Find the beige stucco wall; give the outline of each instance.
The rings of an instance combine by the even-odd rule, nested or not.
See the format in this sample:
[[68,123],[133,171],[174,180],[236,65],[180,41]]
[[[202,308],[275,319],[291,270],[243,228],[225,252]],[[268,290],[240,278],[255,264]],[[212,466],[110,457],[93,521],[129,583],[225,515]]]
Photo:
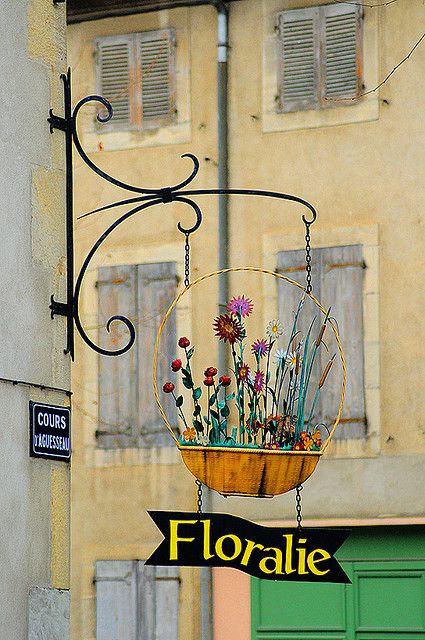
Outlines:
[[[419,389],[424,378],[422,293],[425,277],[421,262],[424,245],[422,230],[425,199],[421,183],[420,160],[425,134],[421,111],[425,93],[418,79],[425,63],[425,49],[421,47],[385,86],[360,106],[338,107],[336,112],[308,119],[272,118],[267,106],[272,61],[270,57],[270,25],[275,11],[314,3],[293,1],[283,3],[249,0],[230,5],[230,77],[229,82],[230,184],[234,187],[254,187],[296,194],[314,203],[319,219],[312,229],[313,246],[363,243],[367,265],[365,301],[365,350],[367,411],[372,428],[366,442],[334,446],[305,486],[303,498],[305,516],[318,519],[355,517],[359,519],[423,515],[425,505],[423,490],[425,445],[424,398]],[[94,640],[94,560],[145,557],[159,540],[145,510],[149,508],[193,508],[194,484],[175,451],[96,451],[97,356],[78,342],[74,378],[76,427],[74,441],[73,482],[73,576],[74,606],[73,637]],[[93,136],[92,110],[81,126],[82,137],[99,166],[130,183],[146,187],[172,185],[187,175],[189,162],[178,157],[185,152],[196,153],[202,165],[194,187],[217,187],[216,112],[216,14],[210,6],[74,24],[69,29],[69,52],[74,80],[74,102],[94,90],[93,39],[99,36],[168,27],[175,27],[182,72],[189,81],[187,138],[170,141],[166,134],[149,141],[143,133],[122,144],[106,135]],[[182,205],[160,206],[127,222],[111,236],[94,261],[86,280],[81,309],[84,323],[93,328],[96,324],[95,270],[97,266],[178,258],[180,270],[184,246],[175,224],[193,219]],[[304,235],[298,205],[230,198],[231,266],[249,264],[275,269],[278,250],[303,248]],[[408,5],[398,2],[385,9],[366,10],[367,60],[366,89],[371,89],[411,48],[420,35],[424,9],[421,0],[412,0]],[[209,318],[215,313],[216,285],[213,281],[207,287],[193,291],[186,321],[201,364],[216,360],[215,345],[205,339],[205,327],[198,317]],[[217,208],[214,198],[199,198],[205,218],[192,243],[192,278],[216,268]],[[294,517],[294,499],[292,493],[266,501],[213,496],[213,508],[264,520]],[[95,176],[76,158],[76,212],[80,214],[119,198],[122,193]],[[76,223],[78,264],[116,212],[98,214]],[[198,571],[186,571],[183,582],[186,596],[196,603]],[[199,638],[196,604],[181,630],[185,638]]]
[[[62,595],[60,611],[51,597],[54,589],[69,590],[70,481],[68,464],[29,458],[29,400],[65,406],[70,402],[64,391],[51,391],[49,387],[70,390],[70,361],[63,351],[66,339],[63,319],[50,320],[50,294],[62,300],[65,292],[64,263],[65,243],[63,134],[50,135],[47,119],[50,106],[60,115],[62,108],[62,88],[58,75],[66,70],[66,29],[65,8],[43,0],[30,0],[18,3],[7,0],[0,6],[0,46],[2,69],[0,76],[1,110],[0,140],[2,152],[0,167],[0,206],[3,220],[0,247],[1,310],[2,344],[0,360],[0,377],[27,382],[28,386],[0,381],[0,436],[2,444],[0,451],[1,514],[0,539],[2,575],[0,593],[0,637],[10,640],[26,640],[51,628],[51,638],[67,640],[69,627],[69,605],[67,593]],[[43,595],[36,605],[30,594],[43,587]],[[50,610],[41,621],[39,617],[41,600]],[[30,383],[45,385],[45,391],[32,387]]]

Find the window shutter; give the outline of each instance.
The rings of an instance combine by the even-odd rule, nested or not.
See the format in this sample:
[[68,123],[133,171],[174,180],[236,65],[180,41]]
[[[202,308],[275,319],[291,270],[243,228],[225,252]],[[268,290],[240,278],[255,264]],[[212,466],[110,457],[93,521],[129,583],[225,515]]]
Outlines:
[[341,4],[320,7],[323,17],[321,23],[324,48],[322,71],[324,76],[322,87],[323,98],[345,98],[356,97],[360,94],[362,73],[361,48],[361,20],[360,7]]
[[133,561],[123,561],[108,560],[96,562],[96,640],[138,640],[136,635],[137,615],[137,563]]
[[[99,410],[98,445],[103,448],[129,447],[133,445],[133,437],[136,425],[137,389],[137,360],[135,346],[128,352],[118,357],[99,356]],[[101,347],[112,350],[117,350],[128,342],[129,334],[128,330],[121,322],[113,322],[108,333],[105,326],[111,316],[120,314],[134,320],[136,313],[136,285],[137,267],[133,266],[99,267],[97,284],[98,294],[98,303],[99,343]]]
[[[335,439],[352,439],[365,437],[366,427],[364,388],[363,281],[364,270],[361,245],[316,249],[312,250],[312,271],[313,293],[325,308],[331,307],[331,315],[336,318],[347,363],[347,388],[342,419],[335,433]],[[325,392],[320,397],[316,410],[316,422],[324,421],[328,423],[335,419],[339,407],[341,391],[339,376],[333,377],[331,372],[325,386]],[[278,271],[297,281],[303,283],[305,276],[305,250],[279,252],[278,257]],[[278,282],[278,299],[280,317],[289,333],[293,320],[293,314],[300,297],[294,287],[290,287]],[[331,355],[324,349],[320,351],[321,357],[316,359],[312,380],[318,380]],[[301,312],[299,328],[305,334],[310,318]],[[315,389],[310,388],[307,404],[311,402]]]
[[[132,33],[127,35],[99,38],[95,41],[96,47],[96,86],[97,92],[111,103],[113,110],[113,118],[102,128],[116,129],[129,128],[132,122],[132,98],[135,80],[132,67],[133,47]],[[100,112],[103,118],[106,114],[106,110],[102,108]]]
[[279,43],[279,110],[286,112],[304,109],[312,109],[317,106],[318,66],[318,29],[317,29],[319,14],[317,7],[282,12],[278,15]]
[[143,128],[163,126],[175,122],[175,39],[173,30],[160,30],[158,31],[146,32],[139,34],[141,77],[141,105]]
[[[342,419],[335,433],[335,439],[365,438],[366,432],[365,401],[364,388],[364,344],[363,321],[363,291],[364,269],[361,245],[326,248],[321,250],[321,301],[324,307],[332,305],[331,314],[337,319],[339,332],[347,363],[347,386]],[[334,419],[337,413],[340,401],[340,385],[330,385],[323,397],[323,403],[320,410],[323,418]],[[322,351],[322,365],[324,368],[327,357]]]
[[[176,263],[158,263],[138,265],[138,313],[139,323],[138,328],[137,355],[139,363],[139,375],[138,379],[139,395],[138,415],[141,438],[141,446],[168,446],[173,443],[170,435],[164,426],[155,401],[152,384],[153,355],[158,328],[162,319],[175,297],[177,284]],[[171,370],[170,366],[171,362],[176,356],[176,344],[177,340],[175,312],[169,318],[161,338],[160,348],[158,352],[157,377],[158,388],[161,390],[165,381],[176,381],[176,376]],[[177,412],[172,394],[161,394],[161,401],[171,424],[177,426]]]
[[137,640],[178,640],[178,624],[179,590],[180,579],[178,567],[160,567],[146,566],[140,561],[138,565],[139,603],[139,635]]

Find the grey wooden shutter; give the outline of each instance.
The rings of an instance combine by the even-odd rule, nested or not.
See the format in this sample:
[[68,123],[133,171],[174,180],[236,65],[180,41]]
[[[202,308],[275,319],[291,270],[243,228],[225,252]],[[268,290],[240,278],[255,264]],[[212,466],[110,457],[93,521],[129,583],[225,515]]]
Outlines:
[[362,72],[361,43],[361,18],[360,7],[341,4],[329,5],[321,7],[321,38],[324,43],[322,66],[322,71],[324,78],[322,85],[322,98],[353,98],[359,96],[361,89]]
[[[347,389],[341,423],[334,434],[336,439],[364,438],[366,433],[365,401],[364,390],[364,344],[363,321],[363,294],[364,266],[361,245],[347,246],[321,249],[321,302],[325,307],[332,306],[331,314],[337,319],[340,336],[347,363]],[[340,385],[330,384],[323,395],[320,410],[322,417],[328,420],[333,420],[337,413],[340,401]],[[325,365],[326,357],[322,351],[322,366]],[[330,373],[329,382],[333,379]]]
[[[361,245],[313,249],[312,257],[313,293],[325,308],[331,307],[331,315],[336,318],[343,347],[347,362],[347,389],[342,420],[335,433],[335,439],[364,438],[366,431],[364,384],[363,285],[364,268]],[[317,422],[323,421],[332,424],[339,407],[341,392],[340,376],[336,374],[337,368],[333,368],[327,380],[315,412],[315,418]],[[278,253],[278,271],[303,284],[305,276],[305,254],[303,249],[298,251],[286,251]],[[279,310],[285,326],[292,321],[292,315],[300,298],[296,291],[289,291],[289,287],[279,282],[278,287]],[[316,384],[331,354],[321,348],[312,377],[312,382]],[[300,317],[300,329],[305,333],[307,326],[311,320],[312,306],[310,311]],[[312,384],[307,402],[307,406],[311,402],[314,389]]]
[[137,635],[137,561],[124,561],[106,560],[96,562],[96,574],[95,578],[96,590],[96,640],[138,640]]
[[139,37],[141,78],[141,107],[143,128],[159,127],[174,122],[176,113],[175,106],[175,37],[172,29],[140,33]]
[[180,584],[178,567],[161,567],[145,566],[142,562],[138,562],[138,584],[139,600],[138,623],[138,633],[137,640],[178,640],[179,583]]
[[279,110],[286,112],[304,109],[312,109],[316,107],[318,100],[317,91],[319,72],[318,57],[319,53],[318,30],[319,11],[317,7],[302,9],[278,13],[279,45],[279,76],[278,80]]
[[[113,110],[113,117],[106,125],[102,125],[102,130],[109,129],[121,129],[130,127],[133,119],[132,115],[134,99],[134,86],[135,80],[134,69],[133,34],[99,38],[95,40],[96,52],[96,91],[111,103]],[[106,115],[106,110],[102,108],[100,112],[102,116]]]
[[[158,328],[162,319],[175,297],[177,282],[176,263],[158,263],[138,265],[138,315],[139,319],[137,349],[139,365],[139,374],[138,378],[139,396],[138,412],[141,446],[169,446],[173,444],[171,437],[164,425],[155,402],[152,383],[153,355]],[[158,353],[157,382],[160,394],[165,381],[176,381],[176,376],[171,370],[170,366],[171,362],[176,356],[176,345],[177,339],[175,313],[171,313],[163,332]],[[161,394],[161,400],[165,411],[171,424],[177,426],[177,412],[174,400],[171,395]]]
[[281,12],[277,15],[278,33],[278,111],[289,112],[293,111],[329,107],[343,104],[333,102],[330,98],[355,98],[360,94],[362,83],[362,24],[360,7],[342,3]]
[[[128,352],[120,356],[99,356],[99,423],[97,433],[99,446],[103,448],[125,447],[134,446],[134,435],[136,431],[137,389],[137,357],[136,348],[134,347]],[[110,332],[106,331],[106,323],[111,316],[118,314],[124,315],[134,320],[136,316],[136,287],[137,267],[133,266],[99,267],[97,284],[98,294],[98,339],[101,347],[116,350],[128,343],[129,332],[122,323],[115,322],[111,325]]]

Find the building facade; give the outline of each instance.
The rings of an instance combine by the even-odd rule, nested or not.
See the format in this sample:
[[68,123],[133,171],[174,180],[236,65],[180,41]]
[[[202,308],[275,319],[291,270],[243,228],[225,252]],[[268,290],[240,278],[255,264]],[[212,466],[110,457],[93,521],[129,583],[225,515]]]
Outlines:
[[[425,54],[421,47],[377,90],[379,83],[409,53],[421,35],[422,2],[417,1],[374,7],[304,0],[250,0],[228,4],[228,176],[230,187],[268,189],[298,195],[313,203],[319,216],[312,228],[313,291],[337,316],[348,364],[348,386],[343,421],[325,457],[302,491],[304,521],[318,526],[352,526],[355,532],[340,552],[354,583],[352,587],[289,587],[255,581],[226,569],[215,571],[212,582],[214,638],[355,638],[424,637],[422,584],[424,579],[424,437],[420,383],[423,378],[421,292],[425,277],[421,262],[424,195],[419,178],[419,156],[424,130],[420,112],[423,91],[418,81]],[[135,320],[138,341],[131,354],[111,363],[79,344],[74,372],[78,433],[74,439],[73,637],[102,640],[113,630],[121,640],[143,637],[194,638],[206,633],[204,592],[207,582],[195,568],[164,576],[146,571],[141,564],[159,541],[146,510],[151,509],[192,510],[196,503],[195,485],[161,423],[150,387],[153,346],[160,320],[184,279],[183,237],[175,227],[191,222],[189,209],[178,203],[142,212],[120,226],[96,255],[86,279],[81,309],[84,322],[91,336],[110,348],[122,346],[127,336],[118,326],[107,335],[105,324],[113,313],[122,312]],[[103,127],[94,120],[99,106],[88,107],[79,124],[82,142],[95,163],[110,174],[133,185],[147,188],[175,184],[187,177],[189,161],[179,156],[193,152],[202,162],[195,188],[217,188],[224,149],[217,149],[224,112],[217,113],[217,46],[224,47],[217,35],[217,9],[208,5],[143,12],[143,8],[99,6],[88,20],[75,3],[68,31],[75,100],[100,91],[115,106],[117,118]],[[300,208],[295,204],[230,197],[229,202],[228,265],[251,265],[303,277],[304,235]],[[168,328],[168,342],[161,352],[161,380],[167,377],[179,335],[190,336],[200,362],[217,363],[216,343],[208,340],[209,319],[217,313],[218,285],[213,278],[187,295]],[[294,523],[294,492],[268,500],[210,497],[211,508],[264,522]],[[191,278],[213,271],[219,263],[218,205],[214,196],[202,199],[203,223],[191,241]],[[280,314],[280,294],[277,284],[245,274],[230,277],[230,295],[245,293],[259,301],[258,333],[266,319]],[[76,161],[77,209],[79,216],[118,198],[116,190]],[[78,249],[80,261],[116,214],[113,209],[77,221]],[[394,604],[403,601],[403,615],[393,616]],[[193,364],[197,375],[202,375],[202,364]]]
[[1,503],[0,542],[1,570],[0,607],[0,637],[10,640],[45,638],[63,640],[69,639],[69,617],[70,485],[69,463],[30,457],[30,401],[62,407],[70,405],[70,358],[63,353],[67,341],[63,319],[50,320],[50,295],[61,300],[65,292],[65,213],[64,147],[61,133],[51,136],[47,120],[50,107],[61,116],[63,107],[63,90],[59,76],[66,71],[66,15],[64,6],[36,0],[17,3],[7,0],[0,7],[1,56],[2,68],[0,75],[2,111],[0,131],[2,158],[0,165],[0,200],[3,218],[0,256],[3,342],[0,370],[1,417],[0,428],[2,445],[0,455]]

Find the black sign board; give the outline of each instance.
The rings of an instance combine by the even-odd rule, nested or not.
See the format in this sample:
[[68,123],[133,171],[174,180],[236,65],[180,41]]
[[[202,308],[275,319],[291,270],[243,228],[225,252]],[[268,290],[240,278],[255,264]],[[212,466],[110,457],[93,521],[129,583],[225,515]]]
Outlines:
[[192,513],[182,512],[148,511],[150,516],[165,538],[145,563],[149,565],[177,566],[225,566],[235,568],[254,576],[272,580],[343,583],[351,582],[333,555],[349,535],[349,530],[331,529],[298,529],[262,526],[232,515],[216,513]]
[[66,461],[70,460],[71,451],[70,434],[70,409],[66,407],[48,405],[30,401],[29,405],[30,413],[30,456]]

